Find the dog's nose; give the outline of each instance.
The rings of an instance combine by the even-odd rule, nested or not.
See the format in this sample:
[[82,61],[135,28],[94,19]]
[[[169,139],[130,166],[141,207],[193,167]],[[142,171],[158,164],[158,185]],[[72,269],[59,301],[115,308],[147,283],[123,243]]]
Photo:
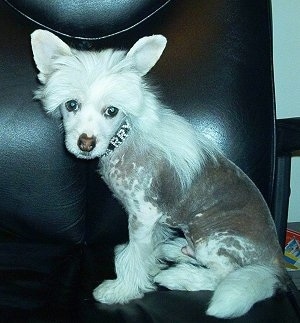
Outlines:
[[77,144],[80,149],[81,150],[85,152],[89,152],[93,150],[95,148],[96,144],[96,140],[95,136],[89,137],[88,137],[86,133],[84,133],[79,136]]

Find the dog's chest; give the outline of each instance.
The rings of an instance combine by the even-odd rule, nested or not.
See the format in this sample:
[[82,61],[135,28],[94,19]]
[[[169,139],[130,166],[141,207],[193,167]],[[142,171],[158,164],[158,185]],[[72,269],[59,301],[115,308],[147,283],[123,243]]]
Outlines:
[[157,197],[152,189],[152,184],[153,178],[151,172],[141,165],[134,162],[124,162],[124,155],[120,158],[112,159],[107,166],[103,168],[102,175],[103,178],[113,193],[125,207],[128,213],[136,217],[139,222],[147,222],[148,220],[152,222],[154,218],[157,219],[161,216],[161,212],[156,202],[157,201]]

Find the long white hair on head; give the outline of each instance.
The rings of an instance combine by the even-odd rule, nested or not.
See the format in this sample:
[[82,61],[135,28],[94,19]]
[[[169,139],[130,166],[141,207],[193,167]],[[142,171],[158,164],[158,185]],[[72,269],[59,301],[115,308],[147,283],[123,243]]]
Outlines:
[[99,75],[103,77],[107,74],[112,74],[123,68],[120,63],[124,60],[125,52],[124,51],[108,49],[100,52],[83,52],[72,49],[72,55],[66,56],[68,55],[59,56],[52,60],[52,68],[51,73],[47,74],[46,76],[42,73],[39,74],[39,78],[45,81],[34,93],[34,98],[42,101],[43,105],[45,111],[55,117],[60,117],[60,112],[59,107],[67,98],[72,99],[83,93],[89,93],[89,88],[97,79]]
[[[128,114],[134,131],[140,136],[141,145],[146,144],[168,161],[175,171],[183,188],[188,187],[197,173],[199,173],[204,163],[212,159],[208,156],[214,156],[215,151],[205,138],[200,136],[186,120],[163,106],[143,78],[157,62],[165,48],[167,40],[161,35],[155,35],[139,39],[128,52],[108,49],[101,52],[83,52],[72,49],[55,35],[45,30],[37,30],[32,35],[32,46],[35,62],[40,72],[38,76],[42,85],[35,93],[35,98],[41,100],[46,111],[55,116],[60,116],[60,106],[67,99],[75,99],[78,93],[89,93],[88,89],[100,74],[102,78],[116,76],[110,83],[118,88],[116,96],[122,91],[129,92],[121,96],[125,102],[124,112]],[[122,88],[117,84],[126,84]]]

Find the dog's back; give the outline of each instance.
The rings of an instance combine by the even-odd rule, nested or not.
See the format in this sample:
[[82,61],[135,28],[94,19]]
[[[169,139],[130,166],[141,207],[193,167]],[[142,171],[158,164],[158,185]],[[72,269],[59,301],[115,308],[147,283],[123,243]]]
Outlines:
[[[183,241],[182,248],[183,253],[188,247],[186,258],[177,256],[178,265],[161,272],[155,279],[156,282],[173,289],[195,290],[202,289],[216,290],[212,299],[207,314],[219,317],[237,317],[248,311],[255,302],[272,296],[278,288],[285,288],[287,277],[283,264],[282,253],[277,239],[275,227],[268,208],[261,194],[249,178],[236,166],[221,155],[209,159],[193,182],[190,188],[181,198],[175,197],[172,208],[167,212],[166,223],[172,227],[180,227],[184,233],[188,246]],[[176,261],[171,242],[168,246],[163,247],[165,258]],[[170,192],[168,192],[168,199],[170,202]],[[168,257],[169,252],[174,256]]]

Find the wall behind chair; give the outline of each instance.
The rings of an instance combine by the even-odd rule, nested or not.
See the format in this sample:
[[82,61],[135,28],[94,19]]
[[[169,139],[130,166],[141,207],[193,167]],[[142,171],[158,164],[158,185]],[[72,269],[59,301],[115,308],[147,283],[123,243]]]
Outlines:
[[[277,118],[300,117],[300,0],[272,0],[273,22],[273,53],[274,61],[275,89],[277,112]],[[293,158],[292,163],[291,194],[289,212],[289,222],[300,222],[300,152]]]

